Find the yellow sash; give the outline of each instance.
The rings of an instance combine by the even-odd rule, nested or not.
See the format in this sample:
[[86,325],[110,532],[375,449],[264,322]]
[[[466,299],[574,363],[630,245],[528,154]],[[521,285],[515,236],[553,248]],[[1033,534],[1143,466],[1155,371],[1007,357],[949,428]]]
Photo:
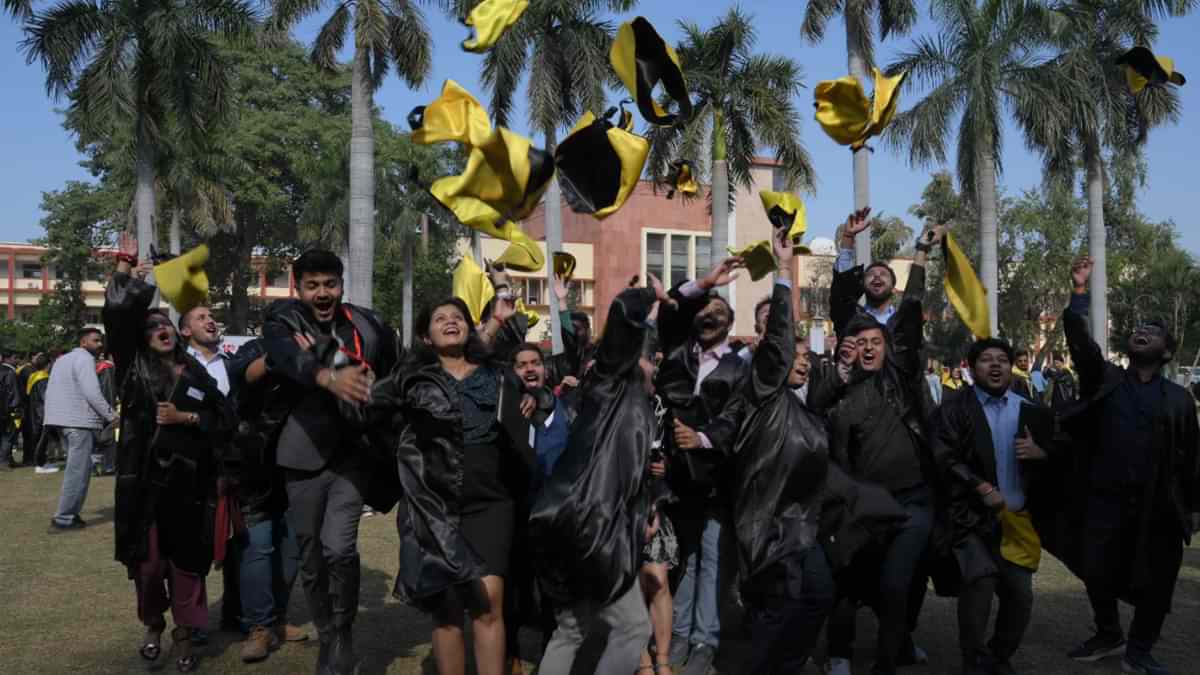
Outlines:
[[1002,529],[1001,554],[1004,559],[1016,565],[1035,571],[1039,568],[1042,551],[1040,538],[1033,525],[1031,514],[1027,511],[1012,512],[1006,509],[1000,513],[1000,520]]

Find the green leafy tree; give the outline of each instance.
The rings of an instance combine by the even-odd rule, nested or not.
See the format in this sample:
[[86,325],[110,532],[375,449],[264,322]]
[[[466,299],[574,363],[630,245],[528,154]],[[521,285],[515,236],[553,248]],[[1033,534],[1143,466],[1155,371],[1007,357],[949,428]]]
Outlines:
[[952,117],[957,115],[956,172],[963,195],[978,209],[980,250],[978,270],[990,297],[991,325],[998,326],[999,277],[998,186],[1005,111],[1010,109],[1028,140],[1051,138],[1067,131],[1066,113],[1057,106],[1046,105],[1050,92],[1068,86],[1040,68],[1039,51],[1049,34],[1049,17],[1042,7],[1029,0],[933,0],[932,11],[939,24],[938,35],[921,37],[888,68],[889,74],[907,70],[906,89],[930,88],[925,97],[909,110],[896,116],[885,135],[892,146],[908,149],[910,164],[945,163]]
[[322,0],[275,0],[273,25],[277,28],[286,28],[332,4],[333,10],[315,39],[311,54],[314,62],[330,71],[338,69],[337,57],[352,30],[353,54],[351,66],[351,124],[349,162],[348,237],[348,300],[370,307],[372,303],[374,253],[376,168],[373,97],[391,68],[411,87],[422,84],[431,66],[431,41],[425,21],[415,2],[407,0],[336,0],[330,4]]
[[211,0],[201,3],[170,0],[91,2],[87,0],[67,0],[34,15],[26,22],[26,37],[22,44],[29,61],[38,61],[46,68],[46,90],[56,100],[69,95],[70,112],[89,135],[104,137],[118,133],[129,140],[136,173],[135,213],[140,255],[145,257],[154,238],[154,196],[158,150],[168,123],[177,126],[192,144],[204,145],[208,135],[228,113],[229,70],[220,53],[218,39],[245,39],[255,24],[255,14],[244,0]]
[[[484,55],[481,80],[490,94],[489,109],[496,126],[510,127],[514,103],[521,94],[521,82],[527,78],[526,93],[529,123],[534,130],[543,135],[547,152],[553,154],[560,131],[573,125],[585,111],[601,114],[605,108],[605,85],[618,83],[608,60],[614,31],[612,24],[596,17],[601,12],[623,13],[635,8],[636,0],[533,0],[517,22],[504,33],[491,50]],[[544,197],[547,249],[552,252],[562,250],[561,195],[557,181],[551,180]],[[448,0],[445,4],[451,16],[462,20],[481,0]],[[562,351],[557,299],[551,293],[551,335],[555,353]],[[547,277],[552,283],[552,266],[547,263]]]
[[[911,0],[808,0],[801,32],[808,41],[815,43],[824,40],[829,20],[840,13],[845,20],[848,73],[866,86],[871,77],[870,67],[874,64],[874,23],[878,24],[880,39],[886,39],[891,35],[906,35],[915,24],[917,16],[916,3]],[[856,210],[870,205],[869,152],[864,148],[853,153],[854,183],[854,202]],[[869,238],[875,233],[869,230],[858,236],[856,243],[857,258],[860,264],[870,263],[868,255],[872,250]]]
[[686,36],[677,50],[690,89],[697,101],[692,117],[681,126],[653,128],[648,134],[652,144],[648,165],[654,180],[663,181],[673,159],[697,159],[706,153],[711,161],[710,170],[712,222],[711,255],[714,261],[724,257],[728,242],[728,213],[731,185],[750,189],[753,184],[751,169],[759,147],[773,148],[790,189],[814,190],[814,173],[810,158],[800,139],[800,115],[793,102],[803,85],[803,70],[795,60],[779,55],[755,54],[757,37],[752,17],[735,7],[706,30],[691,22],[679,22]]

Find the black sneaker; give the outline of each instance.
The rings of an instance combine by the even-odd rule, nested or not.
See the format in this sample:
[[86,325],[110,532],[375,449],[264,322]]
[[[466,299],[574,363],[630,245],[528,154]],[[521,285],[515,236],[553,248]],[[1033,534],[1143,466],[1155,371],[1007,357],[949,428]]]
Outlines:
[[709,675],[712,664],[715,659],[715,649],[709,645],[701,644],[697,644],[692,646],[691,652],[687,659],[682,675]]
[[52,518],[48,532],[50,534],[55,534],[82,529],[85,525],[80,521],[74,521],[67,525],[62,525]]
[[1111,635],[1097,634],[1068,653],[1068,657],[1078,662],[1091,663],[1096,662],[1108,657],[1122,655],[1125,650],[1125,639],[1119,635]]
[[1124,673],[1150,675],[1170,675],[1170,671],[1164,666],[1155,660],[1151,654],[1147,653],[1134,653],[1131,651],[1127,651],[1122,662],[1122,669]]

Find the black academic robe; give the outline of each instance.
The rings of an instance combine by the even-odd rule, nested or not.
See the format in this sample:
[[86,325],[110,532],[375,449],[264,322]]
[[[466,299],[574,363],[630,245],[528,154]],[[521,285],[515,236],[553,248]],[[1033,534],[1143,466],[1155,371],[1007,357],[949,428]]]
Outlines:
[[[834,274],[830,290],[830,310],[835,332],[839,340],[845,337],[844,333],[846,325],[856,314],[865,313],[865,309],[857,302],[864,295],[864,267],[860,265],[843,272]],[[910,270],[902,301],[914,301],[919,304],[923,302],[925,291],[925,267],[913,265]],[[899,307],[885,325],[890,332],[894,332],[899,319]]]
[[[943,403],[937,414],[932,442],[934,455],[947,487],[951,546],[962,580],[969,582],[996,572],[999,558],[1000,528],[998,516],[984,504],[976,489],[982,482],[998,485],[993,435],[973,386],[962,388],[959,395]],[[1051,481],[1058,471],[1057,448],[1051,439],[1036,439],[1049,458],[1042,461],[1025,461],[1020,464],[1022,486],[1026,497],[1025,508],[1033,517],[1035,531],[1051,528],[1058,505]]]
[[[1131,546],[1134,553],[1132,569],[1124,583],[1125,599],[1131,602],[1146,599],[1168,609],[1178,569],[1166,569],[1158,562],[1169,557],[1157,554],[1148,543],[1156,504],[1165,503],[1182,542],[1191,543],[1191,514],[1200,510],[1200,467],[1197,449],[1200,438],[1194,401],[1186,389],[1161,377],[1162,405],[1153,425],[1151,448],[1138,449],[1152,454],[1152,478],[1146,482],[1139,519],[1141,539]],[[1088,563],[1097,561],[1087,546],[1086,529],[1092,455],[1099,452],[1106,403],[1126,378],[1125,370],[1105,360],[1099,347],[1090,336],[1087,316],[1068,307],[1063,314],[1063,324],[1069,350],[1079,378],[1079,400],[1060,413],[1059,425],[1069,437],[1070,469],[1059,487],[1063,501],[1063,510],[1053,530],[1043,535],[1043,547],[1082,578]]]
[[639,360],[645,353],[648,334],[653,330],[644,323],[656,298],[650,289],[626,289],[612,303],[603,336],[596,351],[596,364],[583,381],[579,411],[570,431],[568,443],[535,502],[529,523],[532,552],[545,593],[561,606],[586,600],[604,606],[623,596],[635,583],[644,541],[644,531],[650,520],[652,492],[647,481],[651,445],[655,437],[656,419]]
[[155,422],[159,397],[152,387],[149,375],[155,357],[146,352],[143,324],[155,294],[154,287],[120,272],[114,274],[106,291],[105,304],[102,314],[108,348],[116,367],[116,381],[121,383],[121,433],[117,448],[114,526],[116,559],[126,565],[131,578],[138,563],[148,558],[149,528],[158,525],[160,555],[181,569],[201,575],[207,574],[213,558],[216,483],[224,453],[228,450],[234,421],[231,407],[203,366],[183,353],[184,368],[174,387],[185,399],[201,419],[196,427],[159,427]]

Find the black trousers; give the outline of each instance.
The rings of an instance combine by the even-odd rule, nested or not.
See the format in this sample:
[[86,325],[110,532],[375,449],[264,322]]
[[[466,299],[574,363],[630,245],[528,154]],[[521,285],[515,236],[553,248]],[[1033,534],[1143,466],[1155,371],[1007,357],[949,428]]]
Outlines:
[[817,544],[792,560],[787,591],[785,596],[771,596],[751,603],[748,609],[752,643],[751,656],[747,671],[752,675],[788,675],[802,671],[812,652],[824,623],[834,603],[836,593],[832,572],[822,548]]
[[[958,598],[958,616],[960,643],[965,665],[990,658],[1000,663],[1008,662],[1019,647],[1030,620],[1033,606],[1032,571],[1002,559],[997,562],[998,574],[981,577],[962,588]],[[992,639],[988,643],[986,634],[991,612],[993,596],[1000,600]]]
[[361,571],[357,542],[367,479],[365,471],[355,463],[329,467],[317,472],[287,470],[286,487],[289,503],[288,520],[295,533],[300,555],[299,576],[314,623],[323,640],[331,639],[333,631],[351,628],[357,612]]
[[[1084,579],[1098,629],[1101,634],[1116,637],[1123,635],[1117,598],[1130,587],[1134,572],[1134,562],[1140,550],[1142,501],[1140,495],[1101,494],[1092,494],[1089,500],[1085,547],[1087,559]],[[1151,520],[1153,524],[1144,539],[1151,583],[1128,594],[1137,606],[1129,630],[1129,645],[1132,650],[1148,653],[1157,641],[1169,609],[1183,555],[1183,539],[1173,515],[1165,508],[1156,511]]]

